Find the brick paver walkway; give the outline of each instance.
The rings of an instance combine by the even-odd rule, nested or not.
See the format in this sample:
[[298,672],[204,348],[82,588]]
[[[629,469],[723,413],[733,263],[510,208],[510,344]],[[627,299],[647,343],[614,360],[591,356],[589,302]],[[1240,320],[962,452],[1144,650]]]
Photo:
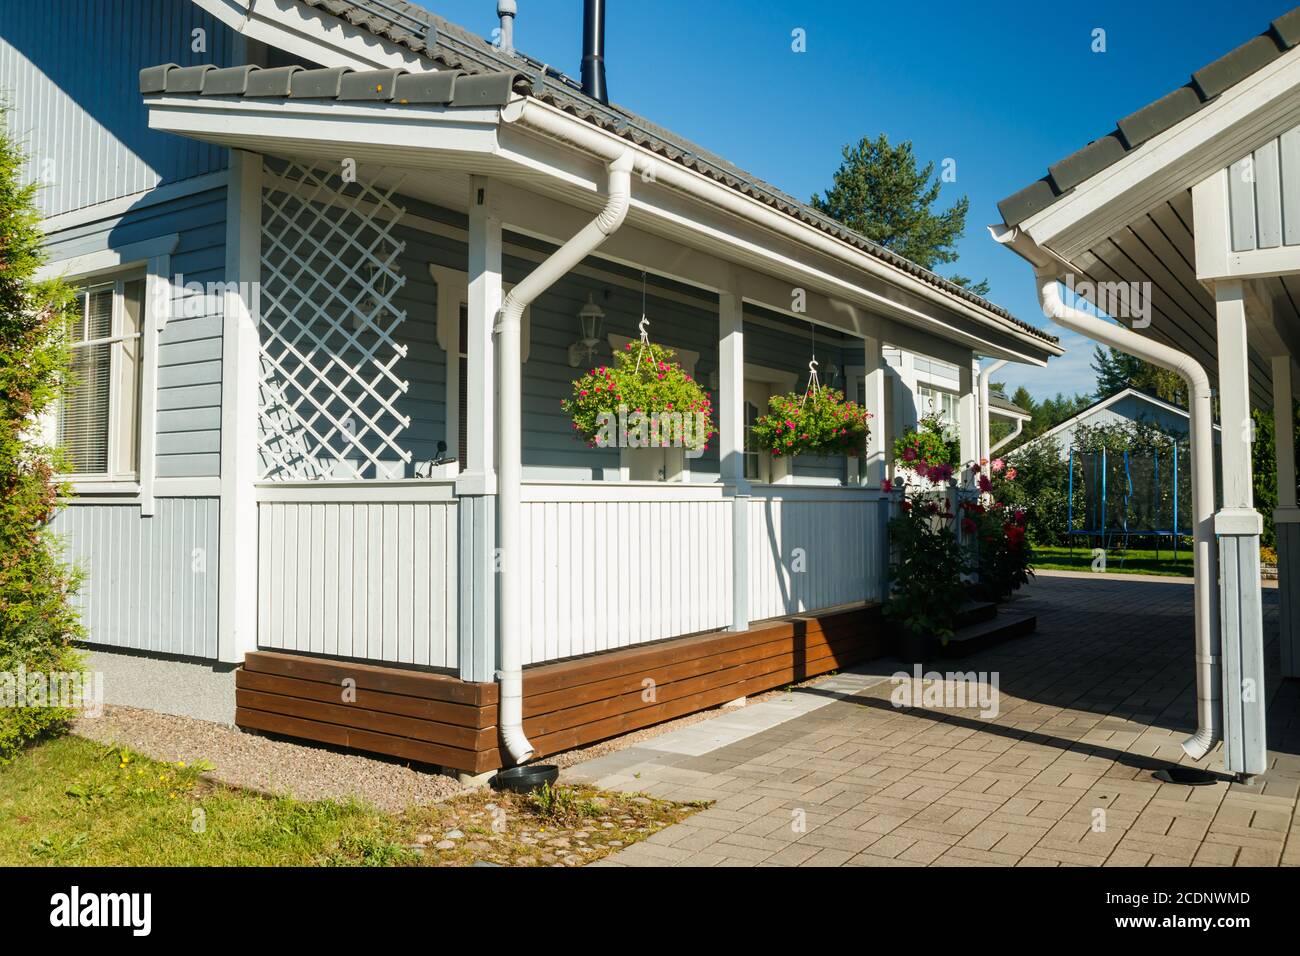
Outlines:
[[[1015,606],[1039,614],[1038,633],[942,666],[943,670],[996,672],[1000,686],[998,715],[983,718],[978,708],[899,709],[891,704],[892,683],[884,679],[850,697],[815,686],[795,693],[829,694],[831,703],[703,753],[699,746],[673,748],[672,735],[576,766],[565,777],[668,798],[714,800],[714,806],[597,865],[1294,865],[1300,862],[1300,824],[1295,817],[1300,771],[1300,684],[1274,680],[1269,688],[1271,770],[1255,783],[1186,787],[1158,782],[1151,772],[1167,762],[1189,763],[1178,745],[1194,726],[1191,587],[1182,583],[1040,576]],[[1263,592],[1270,629],[1276,627],[1276,590]],[[1267,634],[1269,670],[1276,672],[1276,642]],[[1223,756],[1217,748],[1201,765],[1220,770]],[[876,661],[873,672],[889,676],[897,665]]]

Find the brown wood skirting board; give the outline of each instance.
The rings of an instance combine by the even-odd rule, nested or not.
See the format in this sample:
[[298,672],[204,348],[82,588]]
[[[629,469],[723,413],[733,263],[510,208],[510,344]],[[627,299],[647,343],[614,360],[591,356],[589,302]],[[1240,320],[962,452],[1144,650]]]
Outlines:
[[[524,728],[539,757],[601,740],[835,670],[886,653],[879,606],[858,604],[760,623],[743,632],[708,632],[524,669]],[[502,767],[497,730],[497,684],[464,682],[447,675],[287,653],[261,651],[248,654],[236,677],[236,723],[240,726],[477,773]]]

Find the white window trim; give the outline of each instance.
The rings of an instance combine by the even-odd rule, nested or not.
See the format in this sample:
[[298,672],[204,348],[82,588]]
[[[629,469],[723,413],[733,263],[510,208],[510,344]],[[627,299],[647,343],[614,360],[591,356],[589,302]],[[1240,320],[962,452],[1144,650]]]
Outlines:
[[[444,433],[449,452],[456,454],[459,447],[459,384],[459,359],[461,352],[459,329],[460,308],[469,306],[468,276],[465,271],[429,262],[428,269],[437,286],[436,315],[436,341],[446,355],[445,420]],[[531,305],[521,317],[521,362],[526,363],[530,357],[531,334]],[[514,287],[514,283],[502,282],[502,298]],[[464,470],[466,464],[457,458],[455,470],[457,474]]]
[[61,278],[70,283],[87,284],[98,278],[107,278],[109,274],[143,267],[146,281],[144,300],[139,377],[137,472],[135,480],[108,481],[70,477],[73,495],[89,495],[111,493],[125,496],[139,503],[142,516],[152,516],[155,512],[157,374],[159,338],[170,314],[172,297],[170,259],[179,244],[180,234],[174,233],[136,243],[46,263],[37,273],[37,279]]

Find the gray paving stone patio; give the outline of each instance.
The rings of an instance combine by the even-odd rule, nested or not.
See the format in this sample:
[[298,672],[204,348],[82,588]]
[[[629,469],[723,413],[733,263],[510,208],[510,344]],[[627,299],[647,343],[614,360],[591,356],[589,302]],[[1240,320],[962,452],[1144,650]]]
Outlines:
[[[1300,681],[1270,681],[1270,772],[1247,785],[1224,780],[1209,786],[1183,787],[1154,780],[1152,771],[1168,763],[1190,763],[1178,745],[1194,726],[1191,586],[1184,582],[1042,575],[1014,605],[1039,616],[1038,633],[932,669],[997,675],[998,714],[983,717],[979,706],[896,707],[891,701],[898,662],[884,661],[569,768],[566,779],[671,799],[715,801],[709,809],[595,865],[622,866],[1008,866],[1300,865],[1300,825],[1295,814],[1300,783]],[[1264,591],[1269,670],[1276,675],[1276,590]],[[1200,765],[1219,771],[1223,759],[1217,748]]]

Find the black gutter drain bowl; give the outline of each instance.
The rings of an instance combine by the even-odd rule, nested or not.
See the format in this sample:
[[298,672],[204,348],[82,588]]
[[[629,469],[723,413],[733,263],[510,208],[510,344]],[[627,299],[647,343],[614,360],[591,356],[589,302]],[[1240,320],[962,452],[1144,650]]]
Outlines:
[[1174,766],[1154,772],[1153,776],[1163,782],[1191,786],[1211,785],[1217,782],[1219,778],[1215,773],[1198,768],[1182,766]]
[[494,789],[522,793],[527,793],[553,783],[558,779],[559,769],[557,765],[541,764],[537,765],[524,765],[501,770],[491,781],[491,785]]

